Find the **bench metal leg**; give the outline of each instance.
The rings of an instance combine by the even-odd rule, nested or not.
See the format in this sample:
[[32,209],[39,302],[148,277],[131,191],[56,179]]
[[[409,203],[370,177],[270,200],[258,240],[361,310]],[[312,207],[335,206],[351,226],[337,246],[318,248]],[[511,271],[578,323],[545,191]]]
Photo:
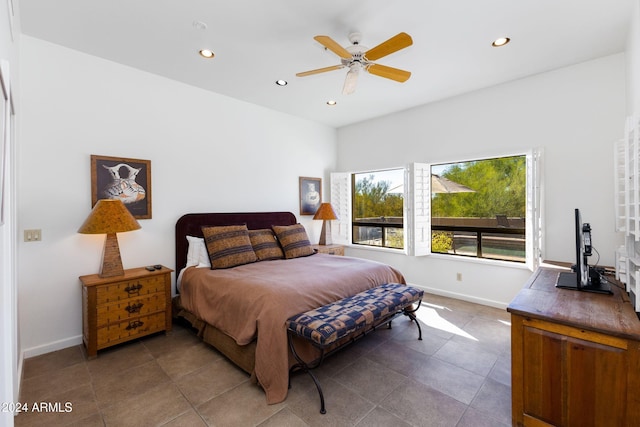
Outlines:
[[412,309],[407,308],[403,309],[403,314],[407,316],[412,320],[415,322],[419,332],[419,340],[422,340],[422,332],[420,324],[415,315],[415,312],[420,308],[422,300],[420,299],[416,308]]
[[322,414],[326,414],[325,404],[323,392],[319,382],[315,375],[311,371],[307,369],[306,372],[310,375],[316,386],[317,390],[319,394],[321,406],[320,409],[320,413]]
[[321,355],[319,361],[312,367],[308,366],[306,362],[299,356],[295,349],[293,342],[293,338],[289,333],[288,337],[288,341],[291,351],[298,363],[292,366],[289,371],[289,389],[291,385],[291,373],[297,370],[301,370],[307,373],[312,379],[317,389],[320,399],[320,414],[326,414],[324,395],[319,381],[316,377],[311,370],[312,369],[319,366],[322,362],[325,354],[324,350],[325,349],[321,350]]
[[[291,386],[291,373],[300,370],[306,372],[312,379],[317,389],[320,399],[320,414],[326,414],[324,395],[319,381],[311,370],[320,366],[325,356],[333,353],[336,349],[332,350],[325,354],[325,347],[315,346],[320,349],[321,354],[318,360],[311,367],[302,359],[296,351],[293,341],[294,334],[290,329],[288,332],[288,342],[290,350],[297,361],[298,362],[289,369],[289,389]],[[420,307],[422,300],[418,300],[418,304],[414,309],[410,309],[410,306],[405,308],[400,311],[395,312],[387,322],[384,321],[374,326],[372,330],[375,331],[377,327],[385,323],[387,324],[389,329],[391,329],[391,323],[394,317],[404,314],[416,323],[419,333],[419,340],[422,340],[422,332],[420,324],[416,317],[415,313]],[[366,331],[359,336],[363,336],[367,334]],[[356,337],[349,342],[355,341]]]

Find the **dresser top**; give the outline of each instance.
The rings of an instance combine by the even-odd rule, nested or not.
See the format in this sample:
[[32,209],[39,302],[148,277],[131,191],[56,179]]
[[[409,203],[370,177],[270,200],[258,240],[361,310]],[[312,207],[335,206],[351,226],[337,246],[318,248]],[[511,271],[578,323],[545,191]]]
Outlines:
[[133,268],[124,270],[124,275],[103,278],[96,274],[80,276],[79,278],[84,286],[93,286],[135,279],[150,276],[165,274],[172,272],[173,270],[163,266],[161,268],[153,271],[148,271],[145,267]]
[[621,284],[609,276],[605,276],[611,283],[613,295],[600,294],[556,288],[555,284],[559,273],[568,269],[549,267],[539,267],[508,306],[507,310],[511,313],[525,317],[549,321],[569,326],[634,340],[640,341],[640,322],[625,290],[620,288]]

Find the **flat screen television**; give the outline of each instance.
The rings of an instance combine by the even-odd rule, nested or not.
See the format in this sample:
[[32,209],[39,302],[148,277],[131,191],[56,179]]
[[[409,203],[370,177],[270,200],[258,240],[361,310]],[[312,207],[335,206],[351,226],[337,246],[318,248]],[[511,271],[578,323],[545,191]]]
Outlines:
[[558,276],[556,287],[566,289],[607,294],[612,294],[611,287],[609,283],[601,277],[600,273],[588,265],[588,258],[592,253],[592,246],[591,229],[590,224],[582,222],[580,210],[575,208],[575,244],[576,262],[572,272],[561,272]]

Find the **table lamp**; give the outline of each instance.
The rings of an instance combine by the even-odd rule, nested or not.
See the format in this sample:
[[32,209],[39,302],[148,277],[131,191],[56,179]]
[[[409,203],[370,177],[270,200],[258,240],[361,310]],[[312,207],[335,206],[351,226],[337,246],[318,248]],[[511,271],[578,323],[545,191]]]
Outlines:
[[115,199],[100,199],[96,204],[88,217],[77,232],[84,234],[107,234],[102,257],[102,265],[99,277],[111,277],[124,275],[124,273],[116,233],[136,230],[141,228],[140,224],[136,220],[126,207],[122,201]]
[[332,244],[331,235],[331,225],[329,221],[334,220],[338,218],[333,209],[330,203],[321,203],[320,207],[317,210],[313,218],[315,220],[323,220],[323,224],[319,241],[319,245],[328,245]]

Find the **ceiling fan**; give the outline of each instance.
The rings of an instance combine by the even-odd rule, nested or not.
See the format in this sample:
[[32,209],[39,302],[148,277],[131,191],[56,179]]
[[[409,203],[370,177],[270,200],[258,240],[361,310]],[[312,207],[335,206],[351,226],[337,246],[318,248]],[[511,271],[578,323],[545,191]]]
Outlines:
[[314,39],[340,57],[341,64],[323,68],[297,73],[296,76],[302,77],[349,67],[343,88],[343,95],[354,93],[359,72],[363,69],[371,74],[400,82],[404,82],[410,78],[411,72],[374,63],[374,61],[412,45],[412,37],[403,32],[370,49],[360,45],[361,35],[358,31],[348,35],[352,45],[345,48],[328,36],[322,35],[315,36]]

